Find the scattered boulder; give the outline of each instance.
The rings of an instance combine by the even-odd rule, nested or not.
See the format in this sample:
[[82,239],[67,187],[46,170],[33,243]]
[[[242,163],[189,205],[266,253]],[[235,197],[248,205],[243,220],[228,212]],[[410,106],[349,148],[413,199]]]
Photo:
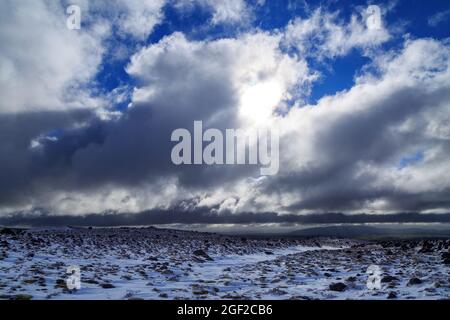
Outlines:
[[422,247],[419,251],[419,253],[428,253],[433,252],[433,243],[430,241],[424,241],[422,245]]
[[398,281],[398,278],[397,278],[393,276],[387,275],[388,276],[384,276],[381,280],[381,283],[389,283],[394,281]]
[[410,279],[408,283],[408,286],[422,284],[422,280],[416,277],[414,277]]
[[196,250],[193,252],[194,256],[203,258],[204,259],[209,261],[213,261],[213,259],[204,251],[200,249],[198,250]]
[[340,292],[345,291],[347,287],[344,283],[340,282],[336,283],[333,283],[329,285],[329,290],[334,291]]
[[63,279],[57,279],[54,287],[56,289],[67,289],[66,281]]
[[396,299],[397,298],[397,294],[395,292],[391,291],[388,296],[387,298],[390,299]]
[[4,228],[0,230],[0,234],[7,235],[16,235],[16,234],[13,229],[8,228]]
[[13,296],[10,298],[13,300],[30,300],[34,297],[32,295],[24,294],[21,294]]
[[443,252],[441,256],[443,263],[447,265],[450,265],[450,252]]

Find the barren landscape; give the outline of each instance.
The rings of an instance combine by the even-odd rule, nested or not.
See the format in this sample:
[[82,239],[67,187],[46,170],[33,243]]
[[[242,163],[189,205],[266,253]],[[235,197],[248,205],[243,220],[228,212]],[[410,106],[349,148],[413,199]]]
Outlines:
[[[148,227],[142,228],[66,228],[46,229],[2,229],[0,237],[0,299],[233,299],[450,299],[449,251],[450,240],[383,240],[373,241],[330,238],[250,238]],[[71,266],[79,266],[81,276],[81,289],[68,290],[66,279],[70,276],[66,269]],[[381,288],[369,290],[367,286],[368,275],[367,270],[373,264],[381,269]]]

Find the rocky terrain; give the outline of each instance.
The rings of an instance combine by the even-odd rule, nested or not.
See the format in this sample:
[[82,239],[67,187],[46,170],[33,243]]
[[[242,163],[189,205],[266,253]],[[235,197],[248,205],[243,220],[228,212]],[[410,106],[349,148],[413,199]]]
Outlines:
[[[322,238],[254,239],[213,234],[161,229],[147,228],[107,228],[101,229],[79,228],[39,229],[0,229],[0,299],[450,299],[450,240],[416,240],[370,241]],[[70,266],[80,267],[80,289],[69,289],[66,281],[71,275],[66,272]],[[370,266],[376,266],[381,271],[378,278],[380,287],[369,289],[367,283],[369,275],[367,271]]]

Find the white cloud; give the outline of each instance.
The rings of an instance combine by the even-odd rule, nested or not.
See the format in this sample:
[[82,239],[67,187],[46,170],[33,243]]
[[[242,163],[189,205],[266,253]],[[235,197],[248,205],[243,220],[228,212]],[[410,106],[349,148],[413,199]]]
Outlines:
[[433,27],[437,27],[439,24],[443,22],[450,17],[450,10],[445,10],[447,11],[442,11],[437,13],[433,15],[428,18],[428,24]]
[[[190,90],[196,90],[211,81],[223,81],[224,88],[229,85],[234,95],[231,99],[236,99],[238,109],[257,102],[248,100],[253,97],[265,100],[266,95],[274,98],[269,108],[275,109],[281,103],[289,89],[295,86],[297,89],[308,84],[315,79],[315,75],[311,74],[305,61],[282,53],[279,47],[281,35],[261,32],[251,33],[236,39],[220,39],[216,41],[189,41],[179,32],[165,38],[157,44],[145,48],[133,56],[127,70],[129,74],[141,80],[142,85],[134,93],[134,103],[150,102],[154,99],[160,99],[159,95],[163,94],[164,101],[157,101],[162,105],[169,105],[173,108],[180,110],[184,108],[191,110],[200,104],[190,100],[199,98],[190,96]],[[169,93],[170,97],[180,97],[180,100],[170,101],[176,98],[167,99],[168,92],[173,90],[173,96]],[[213,110],[221,106],[220,101],[218,106],[204,106]],[[278,92],[267,91],[268,86]],[[184,95],[189,95],[189,99],[185,99]],[[178,77],[176,82],[173,77]],[[255,93],[258,88],[262,89]],[[269,115],[274,111],[270,110]]]
[[221,0],[175,0],[175,7],[182,10],[192,10],[195,5],[198,5],[207,9],[211,11],[212,13],[211,23],[214,25],[223,24],[247,24],[252,15],[251,7],[246,4],[245,0],[229,0],[225,1]]
[[6,0],[0,2],[0,94],[2,98],[0,104],[0,113],[21,112],[29,112],[43,110],[62,110],[79,107],[97,107],[100,102],[90,96],[89,92],[79,89],[87,84],[96,73],[104,52],[101,40],[108,34],[108,26],[101,24],[94,25],[88,30],[67,30],[66,25],[66,19],[65,8],[52,1],[14,1]]
[[354,48],[360,49],[367,54],[373,49],[390,39],[389,31],[382,24],[377,28],[369,28],[366,23],[366,15],[362,14],[353,14],[348,24],[339,20],[339,12],[330,13],[325,12],[321,9],[316,9],[310,17],[305,19],[297,18],[290,22],[286,29],[285,40],[286,45],[296,47],[301,55],[313,55],[324,58],[332,58],[345,55]]
[[95,1],[85,1],[84,6],[88,14],[93,15],[92,19],[98,19],[101,17],[111,25],[115,27],[121,37],[130,37],[137,40],[145,40],[151,33],[154,29],[156,25],[160,23],[164,18],[163,7],[167,4],[168,0],[99,0]]

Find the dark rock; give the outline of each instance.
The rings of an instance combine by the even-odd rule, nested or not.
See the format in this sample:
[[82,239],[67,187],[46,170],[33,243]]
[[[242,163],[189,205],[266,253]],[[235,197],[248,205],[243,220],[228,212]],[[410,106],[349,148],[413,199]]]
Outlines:
[[395,292],[391,291],[388,296],[387,298],[390,299],[396,299],[397,298],[397,294]]
[[64,279],[57,279],[54,288],[65,289],[67,289],[66,282]]
[[4,228],[0,230],[0,234],[7,235],[16,235],[16,233],[14,232],[15,231],[9,228]]
[[420,284],[422,283],[422,280],[416,277],[414,277],[410,279],[408,283],[408,286]]
[[32,295],[24,294],[20,294],[18,295],[12,296],[11,300],[30,300],[34,297]]
[[381,283],[389,283],[393,281],[398,281],[398,278],[397,278],[393,276],[387,275],[388,276],[384,276],[381,280]]
[[116,287],[110,283],[104,283],[100,285],[103,289],[111,289]]
[[422,245],[422,248],[418,251],[421,253],[429,253],[434,251],[433,248],[433,243],[430,241],[424,241]]
[[329,285],[329,290],[333,291],[337,291],[340,292],[345,291],[347,287],[344,283],[339,282],[337,283],[333,283]]
[[84,280],[83,278],[83,282],[89,284],[99,284],[99,282],[97,280],[93,279],[86,279]]
[[200,249],[199,250],[195,250],[193,253],[195,256],[204,258],[204,259],[209,261],[213,261],[213,259],[204,251]]

